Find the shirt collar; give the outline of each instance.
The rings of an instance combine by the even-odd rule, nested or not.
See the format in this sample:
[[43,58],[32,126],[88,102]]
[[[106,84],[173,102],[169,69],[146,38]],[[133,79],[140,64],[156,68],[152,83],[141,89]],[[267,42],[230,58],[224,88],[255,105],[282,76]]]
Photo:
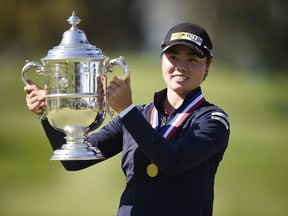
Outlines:
[[[157,110],[161,112],[163,112],[163,102],[164,100],[167,96],[167,88],[164,89],[160,91],[155,93],[154,96],[154,105]],[[197,92],[201,91],[201,87],[197,87],[197,88],[187,93],[185,97],[184,101],[180,107],[179,108],[187,103]]]

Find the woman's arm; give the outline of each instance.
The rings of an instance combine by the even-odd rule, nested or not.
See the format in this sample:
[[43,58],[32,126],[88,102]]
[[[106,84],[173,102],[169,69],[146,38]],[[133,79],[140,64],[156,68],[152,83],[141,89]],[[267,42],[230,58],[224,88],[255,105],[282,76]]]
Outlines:
[[[118,118],[116,118],[103,128],[96,133],[92,135],[86,140],[94,146],[97,146],[105,157],[105,160],[119,153],[122,149],[122,135],[121,125]],[[41,122],[47,137],[50,143],[53,150],[59,149],[66,142],[65,138],[65,133],[59,131],[55,129],[49,124],[48,120],[42,120]],[[75,161],[60,161],[66,170],[71,171],[75,171],[79,170],[84,169],[100,162],[104,160],[79,160]]]
[[[186,133],[182,135],[179,139],[172,143],[168,141],[164,138],[155,130],[151,126],[136,108],[134,108],[122,118],[122,123],[132,136],[146,156],[158,166],[161,171],[168,175],[176,175],[192,168],[202,162],[210,158],[214,155],[223,153],[228,143],[229,133],[229,129],[226,128],[224,124],[217,120],[211,118],[211,114],[206,114],[204,118],[192,125]],[[134,121],[129,120],[134,118]]]
[[[98,149],[102,150],[103,155],[107,159],[113,156],[118,153],[122,150],[122,141],[121,136],[122,132],[121,128],[121,124],[119,124],[119,119],[116,118],[105,127],[97,133],[96,133],[87,139],[94,146],[99,145]],[[28,109],[32,112],[40,115],[43,113],[46,102],[46,91],[41,89],[33,83],[34,82],[29,81],[30,85],[25,86],[24,90],[26,94],[26,101]],[[64,133],[57,130],[52,127],[49,123],[47,119],[41,121],[41,122],[53,150],[59,149],[66,142]],[[61,161],[66,170],[72,171],[77,170],[83,169],[100,162],[99,160],[89,160],[85,161]]]

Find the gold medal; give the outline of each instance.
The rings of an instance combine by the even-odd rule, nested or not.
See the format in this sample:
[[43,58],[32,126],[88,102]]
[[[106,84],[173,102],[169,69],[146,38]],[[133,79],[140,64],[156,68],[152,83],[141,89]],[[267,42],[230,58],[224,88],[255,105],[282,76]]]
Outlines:
[[153,163],[152,163],[148,165],[147,168],[147,172],[148,176],[152,177],[156,177],[158,173],[158,167]]

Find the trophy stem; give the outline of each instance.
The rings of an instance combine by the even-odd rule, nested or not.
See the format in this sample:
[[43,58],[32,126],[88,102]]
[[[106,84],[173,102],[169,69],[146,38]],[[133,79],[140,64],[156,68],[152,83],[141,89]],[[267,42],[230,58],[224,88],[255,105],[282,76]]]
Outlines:
[[66,138],[66,144],[62,145],[61,149],[59,149],[55,150],[53,155],[51,159],[50,160],[70,161],[77,160],[101,160],[105,159],[100,150],[97,148],[93,146],[86,141],[86,133],[84,132],[82,127],[73,127],[67,126],[63,129],[66,135],[65,140]]

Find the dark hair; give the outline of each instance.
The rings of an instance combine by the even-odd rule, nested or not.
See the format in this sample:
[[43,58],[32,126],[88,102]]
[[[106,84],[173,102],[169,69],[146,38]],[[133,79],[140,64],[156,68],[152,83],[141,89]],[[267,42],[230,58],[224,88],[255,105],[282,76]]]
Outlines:
[[[205,57],[207,57],[206,60],[206,64],[208,65],[212,63],[213,56],[209,55],[207,56]],[[205,80],[208,74],[208,70],[207,70],[203,79],[203,82]]]

